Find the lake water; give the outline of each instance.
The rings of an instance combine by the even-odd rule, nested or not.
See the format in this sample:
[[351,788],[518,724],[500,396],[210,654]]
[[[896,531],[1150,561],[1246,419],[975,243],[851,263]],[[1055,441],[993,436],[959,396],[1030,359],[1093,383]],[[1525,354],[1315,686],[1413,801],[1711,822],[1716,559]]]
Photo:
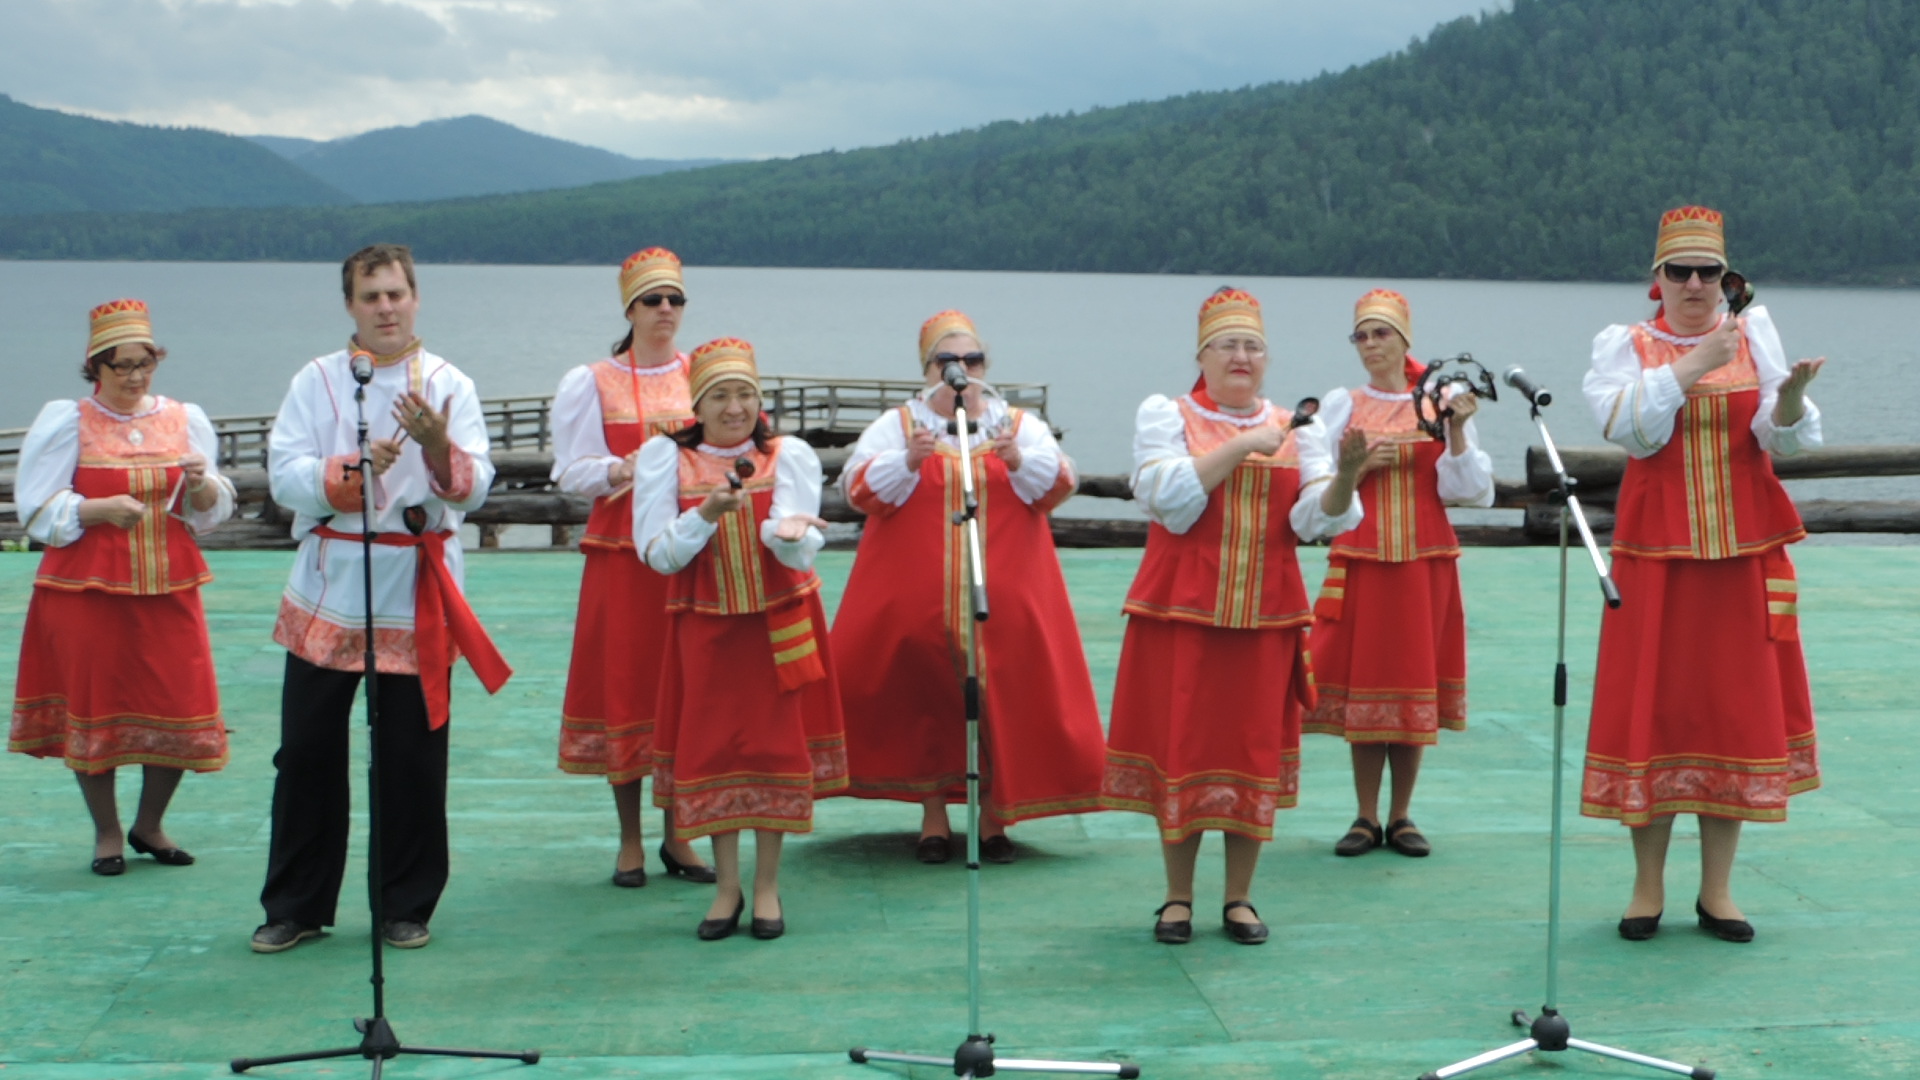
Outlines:
[[[972,315],[992,350],[994,378],[1051,384],[1051,414],[1084,473],[1127,472],[1134,409],[1147,394],[1183,392],[1193,380],[1195,311],[1220,278],[1188,276],[692,267],[686,271],[690,297],[681,347],[724,335],[753,341],[763,372],[915,379],[917,327],[931,313],[952,306]],[[341,305],[337,264],[0,262],[0,348],[4,348],[0,427],[27,426],[44,400],[85,392],[78,374],[90,306],[125,295],[150,302],[157,336],[171,353],[156,386],[170,396],[199,403],[212,415],[273,412],[292,374],[309,358],[343,347],[352,329]],[[1517,363],[1558,396],[1546,416],[1562,446],[1595,445],[1602,441],[1577,392],[1597,329],[1645,317],[1652,310],[1643,285],[1234,277],[1263,303],[1273,356],[1266,395],[1282,404],[1365,379],[1346,336],[1353,302],[1370,287],[1398,288],[1412,303],[1416,355],[1426,358],[1469,352],[1495,372]],[[418,330],[425,344],[472,375],[484,397],[550,394],[567,368],[602,357],[623,332],[614,267],[422,266]],[[1913,441],[1915,325],[1920,325],[1920,291],[1774,287],[1758,282],[1759,301],[1771,308],[1792,357],[1826,355],[1830,361],[1813,389],[1833,445]],[[1501,477],[1521,477],[1525,447],[1538,439],[1523,403],[1503,386],[1499,401],[1482,408],[1478,429]],[[1920,482],[1910,478],[1795,482],[1801,497],[1915,498]],[[1119,503],[1084,498],[1068,505],[1084,515],[1115,517]]]

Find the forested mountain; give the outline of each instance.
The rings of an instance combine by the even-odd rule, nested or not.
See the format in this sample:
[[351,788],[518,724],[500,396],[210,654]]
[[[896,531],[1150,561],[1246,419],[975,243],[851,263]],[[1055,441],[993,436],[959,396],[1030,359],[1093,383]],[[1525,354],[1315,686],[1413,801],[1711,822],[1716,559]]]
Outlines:
[[467,196],[557,189],[706,166],[717,161],[634,159],[617,153],[532,133],[483,116],[475,115],[379,130],[325,142],[265,136],[253,138],[328,184],[365,203],[435,200]]
[[100,120],[27,106],[0,93],[0,214],[101,210],[174,210],[198,207],[248,207],[349,203],[348,196],[249,140],[205,130],[156,127]]
[[666,243],[692,263],[1611,280],[1644,274],[1658,211],[1681,202],[1703,202],[1728,211],[1731,252],[1744,270],[1773,280],[1920,281],[1920,5],[1902,0],[1782,0],[1681,4],[1652,0],[1514,0],[1512,10],[1448,23],[1398,54],[1301,84],[1274,85],[983,128],[880,148],[702,170],[557,192],[415,206],[0,220],[0,252],[25,257],[90,257],[335,259],[372,238],[408,241],[425,261],[612,263],[639,244]]

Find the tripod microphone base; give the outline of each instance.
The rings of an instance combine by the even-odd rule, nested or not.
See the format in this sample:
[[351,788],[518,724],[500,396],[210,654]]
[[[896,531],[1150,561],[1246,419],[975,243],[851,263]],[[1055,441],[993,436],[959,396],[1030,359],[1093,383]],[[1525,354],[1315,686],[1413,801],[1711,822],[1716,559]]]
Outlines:
[[402,1045],[385,1016],[356,1018],[353,1026],[364,1035],[359,1045],[355,1046],[257,1058],[235,1058],[230,1063],[231,1072],[242,1073],[253,1067],[314,1060],[360,1056],[372,1062],[371,1080],[379,1080],[384,1062],[402,1054],[516,1060],[529,1064],[537,1063],[541,1056],[538,1050],[510,1051],[417,1047]]
[[1421,1075],[1420,1080],[1450,1080],[1467,1072],[1533,1051],[1558,1052],[1573,1049],[1687,1077],[1693,1080],[1715,1080],[1715,1070],[1702,1066],[1691,1066],[1573,1038],[1569,1022],[1553,1008],[1543,1008],[1540,1016],[1530,1019],[1524,1010],[1515,1010],[1511,1015],[1513,1025],[1529,1028],[1529,1038]]
[[1115,1076],[1128,1080],[1141,1076],[1138,1065],[1125,1063],[1081,1062],[996,1058],[993,1047],[994,1035],[971,1034],[955,1051],[951,1058],[854,1048],[848,1052],[853,1063],[887,1062],[935,1066],[951,1066],[955,1075],[964,1078],[984,1078],[993,1076],[999,1071]]

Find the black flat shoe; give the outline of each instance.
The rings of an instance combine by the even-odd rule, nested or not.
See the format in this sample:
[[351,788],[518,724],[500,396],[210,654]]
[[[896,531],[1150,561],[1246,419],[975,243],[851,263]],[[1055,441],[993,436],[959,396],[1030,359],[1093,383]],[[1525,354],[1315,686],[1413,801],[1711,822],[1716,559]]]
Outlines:
[[744,894],[739,900],[731,917],[718,919],[706,919],[701,921],[695,931],[699,940],[709,941],[719,940],[731,936],[736,930],[741,916],[745,908]]
[[981,840],[980,855],[986,861],[998,864],[1012,864],[1015,860],[1015,850],[1013,842],[1004,833]]
[[1186,907],[1189,912],[1189,919],[1175,921],[1156,921],[1154,935],[1157,942],[1169,944],[1185,944],[1191,941],[1192,933],[1191,913],[1192,907],[1191,902],[1175,900],[1162,904],[1155,912],[1156,917],[1160,916],[1170,907],[1179,906]]
[[1653,916],[1623,917],[1618,924],[1618,932],[1622,938],[1631,941],[1642,941],[1651,939],[1657,933],[1663,912]]
[[623,888],[641,888],[647,884],[647,877],[644,866],[629,870],[616,869],[610,879],[615,886]]
[[91,863],[91,870],[94,874],[102,876],[119,876],[124,874],[126,867],[125,860],[122,854],[93,859]]
[[[1269,938],[1269,929],[1265,923],[1258,920],[1258,914],[1249,901],[1229,902],[1223,906],[1223,923],[1228,936],[1237,943],[1251,945],[1263,944]],[[1233,921],[1228,915],[1234,908],[1245,908],[1255,915],[1256,921],[1250,923]]]
[[1723,940],[1736,943],[1749,943],[1755,938],[1755,931],[1750,922],[1742,919],[1720,919],[1708,913],[1700,902],[1696,899],[1696,911],[1700,927]]
[[1410,819],[1402,818],[1390,823],[1386,829],[1386,844],[1400,854],[1411,857],[1426,857],[1431,854],[1431,845]]
[[784,913],[782,908],[782,915],[767,920],[756,916],[751,919],[750,926],[751,937],[761,940],[771,940],[776,939],[783,935],[785,930]]
[[1365,854],[1384,844],[1384,832],[1379,824],[1363,817],[1355,819],[1346,835],[1337,842],[1334,848],[1335,855],[1343,857],[1355,857]]
[[160,864],[172,866],[185,866],[194,865],[195,859],[191,854],[180,848],[155,848],[145,842],[136,834],[130,832],[126,835],[128,843],[136,853],[150,855]]
[[709,865],[681,863],[670,854],[665,843],[662,843],[657,851],[669,877],[678,877],[693,883],[711,884],[717,882],[717,871]]
[[951,836],[937,835],[921,837],[916,846],[915,854],[918,861],[929,865],[946,863],[953,857]]

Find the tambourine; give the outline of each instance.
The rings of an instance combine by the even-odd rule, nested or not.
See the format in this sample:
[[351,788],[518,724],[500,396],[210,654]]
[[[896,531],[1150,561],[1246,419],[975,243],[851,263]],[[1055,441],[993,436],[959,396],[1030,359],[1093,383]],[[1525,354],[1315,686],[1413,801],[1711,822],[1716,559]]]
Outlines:
[[1467,353],[1455,357],[1430,361],[1412,391],[1412,402],[1418,427],[1434,439],[1445,442],[1444,422],[1452,413],[1452,409],[1444,404],[1448,386],[1459,386],[1466,392],[1490,401],[1497,401],[1494,376]]
[[1722,293],[1728,305],[1730,316],[1736,317],[1754,300],[1754,290],[1751,284],[1741,275],[1728,269],[1722,276],[1720,284]]

